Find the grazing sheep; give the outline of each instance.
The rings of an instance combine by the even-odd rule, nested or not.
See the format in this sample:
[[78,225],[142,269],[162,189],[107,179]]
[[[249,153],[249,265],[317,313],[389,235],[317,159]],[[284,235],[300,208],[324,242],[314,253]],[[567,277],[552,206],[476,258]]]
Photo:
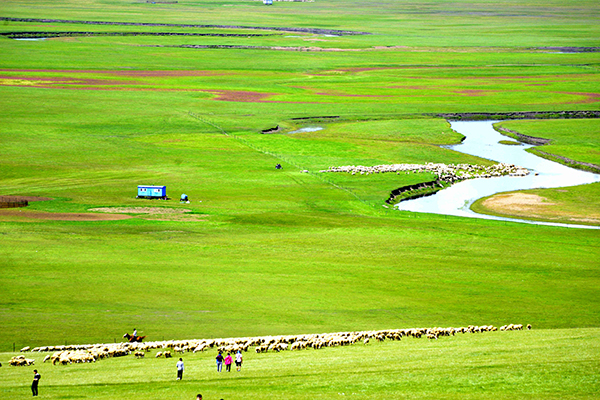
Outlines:
[[202,352],[206,349],[210,347],[209,346],[205,344],[199,344],[193,351],[195,354],[198,351]]
[[260,353],[267,352],[268,348],[268,346],[266,345],[256,346],[255,351],[256,353]]
[[13,356],[9,361],[9,365],[14,366],[27,366],[34,365],[35,361],[36,360],[30,359],[28,359],[21,355],[17,356]]
[[[296,335],[252,337],[238,338],[193,340],[177,341],[173,340],[158,342],[132,343],[125,343],[36,347],[33,351],[56,351],[53,355],[44,357],[44,362],[51,360],[54,365],[59,364],[63,365],[84,362],[92,362],[103,358],[124,356],[133,353],[136,357],[141,358],[152,349],[165,349],[156,353],[155,358],[165,357],[170,359],[172,352],[201,351],[216,347],[221,350],[229,352],[247,351],[250,346],[255,347],[256,354],[271,351],[278,352],[286,350],[297,350],[309,348],[320,349],[327,347],[343,346],[361,342],[365,345],[370,343],[372,339],[379,341],[392,340],[400,340],[405,337],[421,338],[424,334],[428,339],[436,340],[446,336],[453,336],[457,333],[479,333],[495,331],[522,330],[524,325],[516,324],[509,324],[497,328],[492,325],[484,325],[480,326],[470,325],[458,328],[450,327],[446,328],[438,327],[379,330]],[[23,355],[19,360],[12,361],[11,365],[21,365],[25,363]],[[527,329],[531,329],[531,325],[527,324]],[[35,360],[27,360],[33,364]]]

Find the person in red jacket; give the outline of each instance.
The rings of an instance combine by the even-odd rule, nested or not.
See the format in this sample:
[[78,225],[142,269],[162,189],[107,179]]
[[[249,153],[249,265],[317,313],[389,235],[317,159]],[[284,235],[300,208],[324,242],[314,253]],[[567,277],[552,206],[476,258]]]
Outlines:
[[226,368],[226,371],[229,372],[231,371],[232,358],[230,353],[228,353],[224,360]]

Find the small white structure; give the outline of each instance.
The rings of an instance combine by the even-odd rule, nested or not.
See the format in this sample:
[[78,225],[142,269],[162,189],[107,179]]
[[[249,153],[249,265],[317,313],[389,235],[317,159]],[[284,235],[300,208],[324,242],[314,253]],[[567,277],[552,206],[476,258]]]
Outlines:
[[273,4],[273,0],[263,0],[263,4],[266,5],[271,5]]

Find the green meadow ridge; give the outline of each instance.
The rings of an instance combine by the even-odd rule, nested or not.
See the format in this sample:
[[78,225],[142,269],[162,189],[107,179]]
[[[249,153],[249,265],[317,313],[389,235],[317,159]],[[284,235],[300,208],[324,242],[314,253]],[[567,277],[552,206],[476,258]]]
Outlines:
[[[410,194],[426,194],[440,174],[424,169],[409,173],[320,173],[331,166],[454,165],[489,167],[497,163],[447,149],[464,138],[450,127],[449,120],[497,120],[496,129],[548,143],[528,150],[553,158],[600,166],[599,11],[597,1],[570,3],[503,0],[494,3],[455,1],[418,2],[337,0],[310,2],[277,2],[268,8],[259,1],[188,0],[170,4],[89,0],[6,0],[0,7],[0,140],[2,147],[0,194],[27,207],[0,208],[0,398],[16,400],[29,395],[33,367],[41,373],[40,396],[50,399],[68,398],[178,400],[202,394],[206,399],[423,398],[596,398],[599,392],[600,316],[600,243],[597,231],[397,211],[386,202],[398,188],[411,188]],[[216,346],[195,353],[156,348],[142,359],[132,354],[92,362],[54,365],[44,360],[58,344],[117,343],[134,328],[150,343],[175,343],[185,338],[297,337],[307,333],[383,331],[391,327],[501,326],[509,322],[534,325],[532,330],[462,334],[429,340],[409,338],[287,351],[245,352],[242,371],[216,373]],[[600,219],[600,183],[581,186],[518,192],[536,200],[543,220],[596,224]],[[137,184],[167,185],[168,200],[136,199]],[[185,360],[184,380],[176,380],[175,360],[154,357],[165,350]],[[19,354],[35,362],[29,366],[7,366]],[[46,350],[18,353],[27,346]],[[185,192],[191,203],[176,201]]]

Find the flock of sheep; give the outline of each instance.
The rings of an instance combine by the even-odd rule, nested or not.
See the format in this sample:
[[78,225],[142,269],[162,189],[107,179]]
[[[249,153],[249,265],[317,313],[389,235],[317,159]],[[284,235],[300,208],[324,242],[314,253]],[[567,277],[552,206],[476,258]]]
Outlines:
[[370,166],[348,166],[330,167],[329,169],[318,171],[323,173],[328,172],[341,172],[345,173],[366,175],[373,174],[394,172],[399,175],[402,171],[406,174],[413,173],[429,172],[437,175],[439,179],[449,183],[457,182],[468,179],[481,178],[487,178],[503,176],[525,176],[529,174],[529,170],[512,164],[500,163],[489,166],[485,166],[466,164],[456,164],[429,163],[425,164],[393,164]]
[[26,356],[20,355],[12,357],[9,361],[9,365],[14,366],[27,366],[34,365],[35,360],[33,359],[28,359],[24,357]]
[[[211,349],[215,349],[220,352],[227,352],[248,351],[250,347],[254,347],[256,353],[277,352],[286,350],[317,349],[348,345],[358,343],[368,344],[372,340],[380,341],[389,340],[400,340],[404,337],[420,338],[424,337],[434,340],[444,336],[453,336],[459,333],[477,333],[498,331],[523,330],[523,324],[510,324],[498,328],[492,325],[482,326],[470,325],[466,327],[455,328],[451,327],[418,328],[345,332],[314,334],[254,337],[215,339],[174,340],[139,343],[124,343],[63,346],[25,347],[20,352],[55,352],[44,358],[43,362],[50,361],[55,365],[63,365],[75,363],[94,362],[102,358],[125,356],[132,353],[138,358],[142,358],[148,353],[155,349],[160,349],[154,357],[172,358],[172,353],[201,352]],[[9,364],[17,366],[32,365],[34,360],[26,359],[22,354],[9,360]],[[531,329],[531,325],[527,325],[527,329]]]

